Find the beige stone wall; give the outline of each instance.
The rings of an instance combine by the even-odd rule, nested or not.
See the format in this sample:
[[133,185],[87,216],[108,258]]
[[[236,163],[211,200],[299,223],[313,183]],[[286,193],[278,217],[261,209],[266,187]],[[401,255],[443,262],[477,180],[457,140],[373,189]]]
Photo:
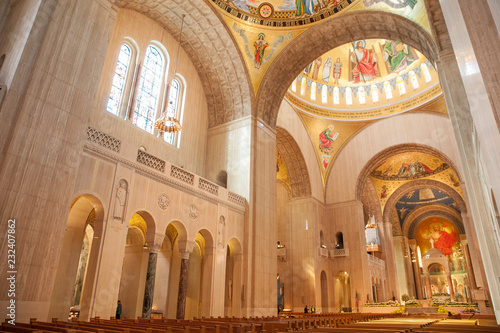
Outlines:
[[[109,2],[101,1],[42,1],[39,8],[18,65],[12,78],[12,84],[4,100],[0,114],[1,122],[6,130],[2,132],[1,144],[3,154],[0,180],[1,198],[9,198],[1,203],[2,221],[15,217],[18,221],[16,257],[16,268],[23,281],[16,294],[17,308],[17,320],[26,321],[31,317],[48,318],[50,300],[64,237],[64,231],[69,211],[79,160],[79,155],[91,104],[97,90],[95,79],[102,70],[103,62],[99,55],[104,56],[115,12]],[[13,20],[14,24],[22,24],[19,28],[9,27],[8,31],[26,31],[22,21]],[[1,282],[0,289],[4,295],[6,284]],[[1,253],[6,258],[6,249],[2,248]],[[5,305],[5,299],[0,304]]]
[[277,122],[277,126],[284,128],[290,133],[297,143],[300,148],[308,169],[309,177],[311,184],[311,189],[312,197],[323,202],[324,198],[323,189],[321,178],[320,169],[314,149],[308,134],[303,123],[287,101],[283,101],[280,106]]
[[[86,150],[82,157],[83,162],[78,175],[78,181],[74,191],[75,195],[83,194],[93,196],[99,199],[107,212],[108,224],[105,231],[106,235],[103,241],[102,262],[95,271],[86,273],[99,275],[95,294],[100,296],[91,310],[90,316],[100,315],[104,318],[114,314],[114,307],[118,298],[118,282],[131,280],[121,274],[123,261],[115,259],[124,257],[128,220],[135,213],[148,217],[148,234],[165,234],[168,224],[175,222],[179,231],[179,240],[194,242],[197,233],[203,230],[207,246],[217,245],[218,256],[205,256],[205,260],[211,261],[209,270],[204,272],[206,281],[218,280],[225,275],[225,246],[230,239],[235,238],[243,241],[244,223],[244,206],[230,202],[228,198],[228,191],[218,186],[218,195],[203,192],[197,187],[199,177],[192,181],[196,186],[182,185],[183,180],[162,176],[160,172],[152,171],[141,165],[121,158],[116,154],[107,156],[92,143],[87,143]],[[176,243],[172,252],[165,248],[160,252],[158,268],[166,269],[169,273],[164,273],[158,270],[159,281],[168,281],[167,285],[156,283],[154,303],[155,308],[162,311],[166,316],[175,317],[179,276],[180,254]],[[224,287],[224,278],[222,286],[216,285],[204,295],[208,307],[205,314],[214,315],[222,315],[221,311],[224,300],[216,296]],[[123,221],[117,220],[115,214],[117,184],[121,179],[128,183],[127,196]],[[142,295],[137,297],[138,307],[129,314],[140,315],[144,290],[144,279],[137,285],[133,284]],[[188,302],[189,307],[186,313],[189,317],[202,314]],[[160,196],[168,196],[168,207],[161,207],[158,200]],[[218,223],[220,216],[224,216],[225,226],[222,232],[218,234]],[[201,267],[199,254],[196,258],[198,265],[193,267],[199,274]],[[190,282],[199,285],[199,280],[193,278],[195,282]],[[147,256],[141,260],[147,263]],[[206,249],[207,254],[214,250]]]
[[[139,52],[137,61],[143,63],[146,49],[153,42],[166,52],[168,59],[167,83],[170,83],[174,73],[178,43],[161,25],[143,15],[131,10],[119,9],[109,44],[103,71],[100,77],[98,94],[93,107],[90,121],[90,125],[122,140],[124,153],[130,151],[133,155],[138,147],[143,146],[151,153],[202,176],[205,176],[205,156],[207,144],[206,140],[208,119],[205,95],[199,76],[193,64],[182,48],[180,50],[177,67],[177,75],[181,75],[185,82],[185,96],[183,104],[182,130],[180,136],[178,147],[166,143],[155,134],[151,134],[133,125],[131,120],[125,120],[126,116],[120,117],[116,116],[106,111],[114,73],[120,47],[127,37],[131,39],[137,44]],[[159,115],[153,119],[158,119]]]

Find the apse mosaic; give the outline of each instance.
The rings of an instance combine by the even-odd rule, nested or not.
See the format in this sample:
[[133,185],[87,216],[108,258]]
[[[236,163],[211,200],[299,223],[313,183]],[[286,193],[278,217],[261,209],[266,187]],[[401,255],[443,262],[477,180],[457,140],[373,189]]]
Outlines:
[[434,247],[439,250],[445,255],[449,257],[456,253],[461,253],[461,248],[458,228],[450,221],[444,218],[437,217],[435,218],[430,218],[423,221],[417,226],[415,233],[415,239],[419,247],[422,254],[425,255],[429,249]]
[[420,206],[424,204],[437,203],[447,205],[455,210],[460,214],[460,210],[456,201],[447,194],[447,193],[434,189],[427,188],[423,189],[412,190],[404,194],[398,201],[395,206],[400,224],[401,228],[403,225],[403,223],[407,216],[414,210]]
[[319,116],[337,119],[371,119],[387,116],[416,108],[441,95],[442,91],[438,83],[438,76],[433,66],[421,53],[409,46],[398,41],[386,40],[358,40],[333,49],[317,58],[305,68],[292,83],[285,98],[305,111]]
[[430,154],[414,152],[408,152],[395,155],[390,157],[383,162],[371,172],[370,178],[374,185],[378,195],[382,210],[383,210],[388,199],[392,194],[396,190],[401,186],[411,181],[419,179],[428,179],[438,181],[447,185],[454,189],[457,193],[463,197],[459,179],[456,173],[450,166],[440,159]]
[[290,193],[291,189],[291,187],[287,169],[283,159],[281,155],[277,149],[276,152],[276,164],[277,180],[279,181],[286,186],[289,193]]

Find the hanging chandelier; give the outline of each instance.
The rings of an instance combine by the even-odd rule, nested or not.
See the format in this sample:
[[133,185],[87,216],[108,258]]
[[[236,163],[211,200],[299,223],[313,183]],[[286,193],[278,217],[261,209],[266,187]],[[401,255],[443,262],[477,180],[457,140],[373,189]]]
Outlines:
[[174,117],[168,115],[168,105],[170,97],[170,91],[172,84],[173,80],[175,79],[177,67],[180,48],[181,41],[182,37],[182,33],[185,14],[182,15],[182,20],[179,39],[175,65],[174,69],[174,73],[171,81],[167,88],[165,102],[160,117],[156,121],[154,126],[162,136],[165,133],[176,133],[181,131],[182,127],[179,120]]

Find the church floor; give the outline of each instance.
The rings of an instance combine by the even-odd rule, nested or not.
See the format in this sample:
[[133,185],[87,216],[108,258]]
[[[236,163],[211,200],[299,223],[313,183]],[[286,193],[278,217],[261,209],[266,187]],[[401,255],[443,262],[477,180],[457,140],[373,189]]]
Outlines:
[[408,316],[404,317],[380,319],[366,322],[360,322],[347,325],[337,328],[318,328],[310,331],[319,332],[357,332],[361,333],[378,332],[437,332],[464,333],[469,332],[473,333],[492,332],[500,332],[500,328],[497,324],[495,319],[442,319],[434,317],[425,316]]

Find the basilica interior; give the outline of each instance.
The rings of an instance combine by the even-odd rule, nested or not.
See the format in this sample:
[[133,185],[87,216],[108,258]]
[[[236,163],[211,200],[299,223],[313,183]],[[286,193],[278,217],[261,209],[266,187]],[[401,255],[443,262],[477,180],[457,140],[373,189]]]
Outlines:
[[0,280],[0,305],[4,309],[15,302],[15,320],[65,318],[74,315],[83,320],[114,317],[118,300],[122,303],[122,318],[178,318],[268,316],[315,307],[317,313],[384,312],[390,305],[405,303],[436,310],[438,305],[473,308],[500,319],[500,119],[498,87],[500,40],[500,2],[493,0],[79,0],[8,0],[0,2],[0,192],[2,274],[14,278]]

